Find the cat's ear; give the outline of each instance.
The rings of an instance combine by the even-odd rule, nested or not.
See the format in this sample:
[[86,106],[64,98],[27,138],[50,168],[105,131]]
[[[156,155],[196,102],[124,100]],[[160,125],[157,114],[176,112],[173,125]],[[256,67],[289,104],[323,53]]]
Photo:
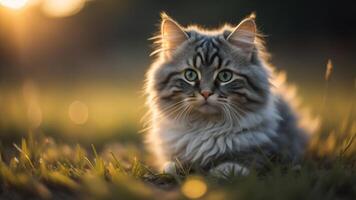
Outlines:
[[248,59],[251,58],[255,45],[256,34],[257,30],[255,22],[253,17],[249,17],[240,22],[240,23],[232,32],[227,38],[228,41],[242,52]]
[[161,37],[162,49],[164,54],[170,56],[171,53],[179,46],[185,41],[188,39],[188,36],[177,22],[164,13],[160,16],[162,17],[161,28]]

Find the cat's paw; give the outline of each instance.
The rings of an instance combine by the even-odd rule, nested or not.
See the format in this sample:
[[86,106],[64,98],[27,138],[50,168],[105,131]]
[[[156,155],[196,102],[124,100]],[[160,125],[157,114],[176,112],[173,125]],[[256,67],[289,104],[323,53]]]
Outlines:
[[250,172],[247,168],[240,165],[236,163],[230,162],[225,162],[227,163],[223,163],[213,168],[209,171],[209,174],[216,177],[224,178],[228,178],[236,176],[247,176]]
[[163,173],[174,175],[177,175],[177,170],[175,162],[169,161],[170,162],[166,162],[163,167]]

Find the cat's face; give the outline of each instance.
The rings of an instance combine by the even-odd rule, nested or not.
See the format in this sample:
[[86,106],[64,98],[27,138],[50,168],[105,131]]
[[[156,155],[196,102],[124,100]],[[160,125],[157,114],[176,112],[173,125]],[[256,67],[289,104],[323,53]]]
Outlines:
[[236,121],[247,113],[258,109],[264,105],[269,91],[269,85],[267,72],[260,64],[256,54],[255,37],[255,25],[253,20],[245,20],[234,30],[226,28],[219,31],[211,32],[202,32],[197,29],[183,29],[175,22],[169,18],[165,18],[162,23],[162,43],[161,56],[153,70],[151,77],[147,77],[154,83],[153,89],[156,94],[155,101],[157,101],[160,111],[167,115],[177,119],[190,117],[190,115],[213,118],[222,116]]

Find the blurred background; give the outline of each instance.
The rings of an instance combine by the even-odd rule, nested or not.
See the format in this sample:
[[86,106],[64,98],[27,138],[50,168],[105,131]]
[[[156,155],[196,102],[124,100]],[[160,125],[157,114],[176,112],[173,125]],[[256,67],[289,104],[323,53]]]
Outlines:
[[[159,0],[144,1],[134,0],[0,0],[0,136],[2,142],[11,141],[29,133],[49,135],[59,140],[75,143],[100,145],[109,142],[129,142],[140,143],[142,135],[139,131],[142,127],[140,120],[145,111],[142,89],[145,72],[153,59],[148,56],[152,50],[151,43],[147,39],[153,36],[158,30],[160,12],[165,11],[183,26],[194,23],[211,28],[219,27],[225,23],[238,24],[241,19],[252,12],[256,12],[258,28],[266,35],[267,46],[272,55],[272,63],[279,69],[287,72],[289,82],[297,85],[304,104],[316,115],[331,113],[323,118],[326,124],[338,123],[337,119],[342,119],[353,113],[351,102],[355,102],[356,73],[356,7],[335,1],[279,1],[233,0],[219,1],[197,0],[193,1],[181,0],[177,1]],[[326,65],[330,58],[334,70],[329,80],[325,80]]]

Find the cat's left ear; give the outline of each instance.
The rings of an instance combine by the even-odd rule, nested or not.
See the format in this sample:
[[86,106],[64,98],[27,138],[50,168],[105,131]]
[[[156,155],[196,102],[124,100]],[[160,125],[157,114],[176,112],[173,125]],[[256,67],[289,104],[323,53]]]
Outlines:
[[251,58],[255,45],[256,34],[257,30],[255,22],[253,17],[249,17],[249,18],[243,20],[232,32],[227,38],[228,41],[242,52],[249,59]]
[[173,51],[179,47],[182,43],[188,39],[188,36],[178,23],[164,13],[163,13],[161,17],[162,17],[161,28],[161,39],[163,52],[166,56],[170,56]]

